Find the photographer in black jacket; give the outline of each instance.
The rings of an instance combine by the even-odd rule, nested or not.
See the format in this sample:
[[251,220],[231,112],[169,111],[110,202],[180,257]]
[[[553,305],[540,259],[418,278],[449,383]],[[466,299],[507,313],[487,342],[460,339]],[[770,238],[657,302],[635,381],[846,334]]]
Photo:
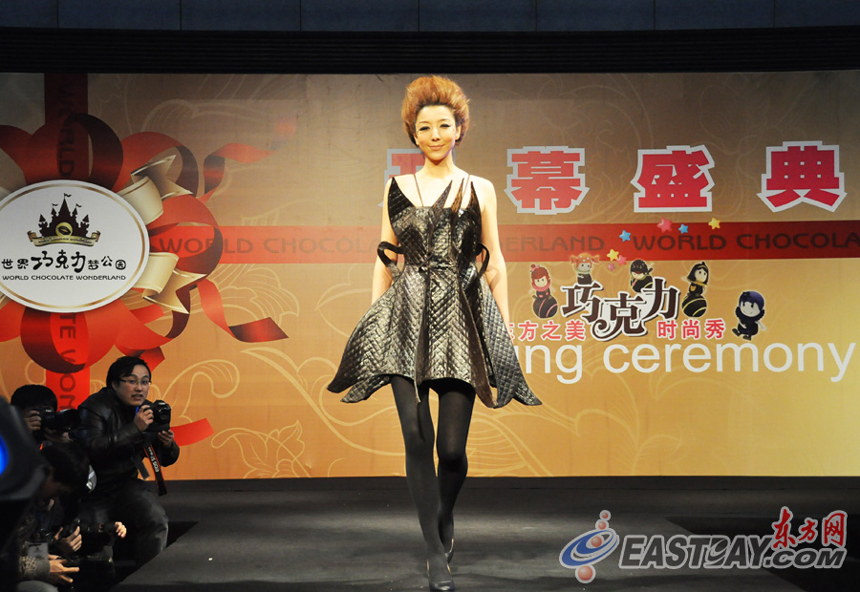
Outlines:
[[45,441],[58,442],[70,442],[69,432],[78,424],[78,412],[72,408],[58,413],[58,403],[57,398],[53,391],[45,385],[29,384],[22,386],[15,390],[10,400],[11,405],[20,410],[27,426],[39,445]]
[[[166,546],[168,523],[166,513],[147,483],[138,477],[147,477],[148,472],[143,463],[148,447],[162,467],[176,463],[179,455],[179,448],[169,427],[169,406],[160,401],[161,408],[147,399],[152,374],[145,361],[137,357],[125,356],[116,360],[108,370],[105,388],[87,398],[79,407],[81,424],[74,437],[85,445],[97,477],[96,489],[82,504],[80,510],[81,519],[93,523],[120,521],[127,525],[129,538],[134,541],[135,559],[139,566],[157,556]],[[167,426],[163,423],[163,406],[167,409]]]
[[69,557],[81,546],[80,528],[71,533],[58,533],[64,518],[63,508],[58,502],[60,497],[80,492],[87,480],[88,464],[83,450],[74,442],[47,444],[40,453],[48,468],[48,474],[35,498],[35,502],[24,515],[16,531],[14,544],[6,552],[14,554],[17,564],[16,576],[19,582],[15,590],[22,592],[55,592],[60,588],[70,585],[77,574],[78,568],[70,563]]

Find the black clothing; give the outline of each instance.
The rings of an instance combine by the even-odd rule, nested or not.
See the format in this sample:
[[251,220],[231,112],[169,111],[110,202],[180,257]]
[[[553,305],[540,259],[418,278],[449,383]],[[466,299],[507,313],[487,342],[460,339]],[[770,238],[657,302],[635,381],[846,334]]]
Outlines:
[[747,340],[751,340],[751,338],[758,334],[759,330],[758,320],[764,315],[760,314],[754,317],[750,317],[740,312],[740,307],[738,307],[735,313],[739,321],[738,325],[732,331],[735,335]]
[[[28,581],[32,580],[47,581],[50,570],[50,563],[47,558],[28,556],[28,548],[30,544],[39,542],[52,543],[53,536],[57,531],[63,516],[62,508],[56,503],[50,508],[41,507],[41,503],[35,502],[25,514],[15,533],[14,544],[10,544],[10,551],[15,550],[18,570],[17,579],[21,581]],[[51,546],[48,551],[55,555],[58,551]]]
[[[489,407],[501,407],[514,398],[527,405],[541,404],[525,381],[508,332],[488,284],[476,266],[476,258],[485,249],[481,243],[481,213],[475,189],[469,184],[468,205],[461,209],[462,192],[450,208],[444,207],[451,188],[450,184],[431,207],[417,207],[403,194],[396,181],[392,179],[388,197],[388,215],[399,245],[381,244],[378,253],[392,272],[393,283],[361,319],[347,343],[339,369],[328,389],[336,393],[352,387],[343,402],[357,402],[367,398],[397,375],[407,378],[419,386],[428,381],[446,378],[456,379],[471,385],[482,402]],[[405,262],[402,271],[384,254],[383,249],[403,254]],[[491,391],[491,386],[498,388],[498,396]]]
[[558,309],[558,304],[556,300],[548,289],[542,291],[538,290],[535,294],[532,306],[534,312],[539,318],[544,319],[553,317],[556,313]]
[[586,272],[581,272],[577,271],[577,283],[580,285],[590,285],[593,283],[593,279],[590,273]]
[[[136,409],[121,402],[113,389],[107,387],[85,399],[79,407],[82,422],[75,437],[84,444],[97,477],[96,489],[81,502],[80,513],[82,521],[93,524],[119,521],[124,523],[134,544],[136,561],[139,566],[159,554],[167,544],[168,520],[163,508],[146,483],[138,478],[140,468],[144,468],[144,448],[151,445],[162,467],[172,465],[177,461],[180,450],[175,442],[169,447],[163,446],[155,433],[141,432],[133,422]],[[152,404],[147,400],[142,405]]]
[[631,286],[634,291],[638,293],[645,289],[653,287],[653,279],[651,275],[646,275],[640,279],[631,279]]
[[[120,401],[113,389],[106,387],[86,399],[79,407],[81,424],[75,436],[86,448],[90,462],[96,473],[97,483],[93,496],[98,497],[116,490],[130,481],[138,480],[138,466],[144,457],[144,447],[151,444],[162,466],[170,466],[178,460],[179,448],[175,443],[169,448],[162,446],[155,433],[141,432],[133,422],[136,411],[134,407],[127,406]],[[152,404],[147,399],[143,405]]]

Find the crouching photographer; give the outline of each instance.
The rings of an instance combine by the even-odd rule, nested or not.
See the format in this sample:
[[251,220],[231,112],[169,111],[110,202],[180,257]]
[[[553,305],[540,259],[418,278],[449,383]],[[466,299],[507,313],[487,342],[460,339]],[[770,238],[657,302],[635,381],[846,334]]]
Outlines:
[[36,440],[40,444],[46,441],[57,442],[66,442],[70,441],[69,433],[79,425],[79,412],[74,409],[66,409],[59,412],[57,397],[50,388],[42,385],[31,384],[19,387],[13,394],[10,403],[21,411],[26,424]]
[[66,566],[79,569],[73,583],[60,588],[60,592],[95,592],[109,588],[116,573],[113,562],[112,545],[116,539],[125,537],[127,532],[126,527],[120,522],[112,522],[104,524],[90,524],[81,522],[80,518],[76,518],[69,522],[54,538],[56,553],[65,560]]
[[97,478],[95,490],[81,502],[80,517],[84,523],[101,524],[118,521],[125,523],[134,548],[135,560],[138,566],[157,556],[167,545],[168,520],[165,511],[145,479],[149,473],[142,460],[147,457],[160,479],[160,468],[176,462],[180,451],[169,425],[171,408],[162,401],[151,402],[147,398],[151,382],[151,372],[144,359],[126,356],[118,359],[110,366],[106,379],[106,387],[87,398],[79,407],[81,424],[73,436],[84,445]]
[[22,518],[15,534],[15,552],[17,556],[17,592],[51,592],[70,588],[78,574],[79,569],[70,559],[81,546],[80,528],[62,533],[59,528],[64,518],[66,508],[59,502],[61,498],[68,500],[83,491],[87,482],[88,464],[83,450],[75,443],[49,443],[39,452],[49,470],[31,506]]

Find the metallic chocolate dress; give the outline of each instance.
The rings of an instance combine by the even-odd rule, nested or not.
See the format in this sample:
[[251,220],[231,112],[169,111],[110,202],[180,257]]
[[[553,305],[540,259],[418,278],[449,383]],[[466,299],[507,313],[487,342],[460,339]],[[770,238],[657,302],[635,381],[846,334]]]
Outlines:
[[[463,196],[461,190],[450,208],[444,207],[451,188],[450,184],[431,207],[414,206],[392,179],[388,197],[389,220],[400,245],[379,244],[378,255],[391,271],[393,280],[388,290],[376,300],[359,322],[348,341],[338,371],[328,389],[336,393],[352,387],[342,400],[349,403],[364,400],[390,381],[391,374],[413,379],[416,385],[432,379],[453,378],[472,384],[480,400],[489,407],[500,407],[515,399],[527,405],[539,405],[540,401],[529,388],[522,373],[510,338],[497,305],[483,274],[487,259],[486,249],[481,243],[481,212],[473,186],[467,208],[459,209]],[[404,264],[401,270],[389,259],[384,250],[403,254]],[[476,266],[476,257],[484,251],[484,263],[480,271]]]

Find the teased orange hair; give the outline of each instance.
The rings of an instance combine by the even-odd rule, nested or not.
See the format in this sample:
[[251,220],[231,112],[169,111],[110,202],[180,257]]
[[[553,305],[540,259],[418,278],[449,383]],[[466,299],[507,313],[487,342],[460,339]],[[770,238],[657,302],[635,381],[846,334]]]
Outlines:
[[401,113],[405,130],[411,141],[415,144],[415,124],[419,111],[426,106],[440,105],[449,107],[454,115],[456,124],[460,129],[460,135],[457,144],[463,139],[469,124],[469,114],[468,99],[458,84],[447,78],[436,75],[418,78],[408,85],[402,105]]

